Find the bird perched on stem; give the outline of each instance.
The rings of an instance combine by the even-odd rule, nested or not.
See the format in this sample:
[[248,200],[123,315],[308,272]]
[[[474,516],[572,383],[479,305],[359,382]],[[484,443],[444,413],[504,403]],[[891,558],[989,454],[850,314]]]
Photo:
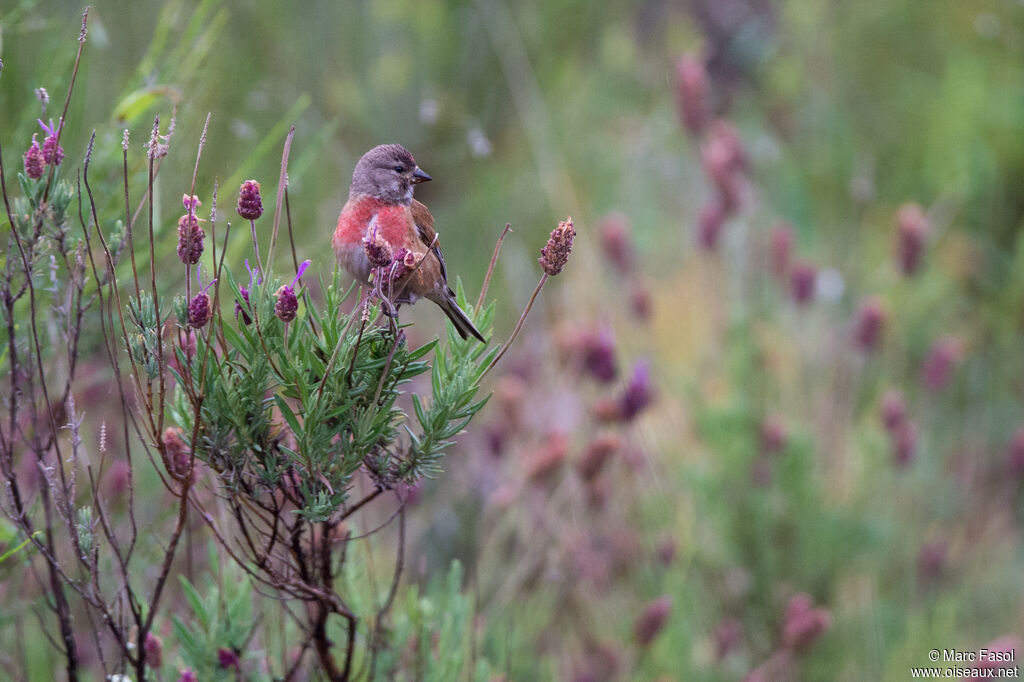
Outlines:
[[483,342],[484,338],[458,304],[447,282],[446,266],[433,225],[433,218],[426,206],[413,198],[414,185],[431,180],[430,176],[419,168],[410,152],[397,143],[375,147],[362,156],[354,170],[348,200],[340,214],[332,242],[335,255],[343,269],[358,280],[369,284],[373,273],[388,278],[388,291],[393,292],[394,298],[389,304],[413,303],[420,298],[426,298],[437,304],[447,315],[462,338],[471,335]]

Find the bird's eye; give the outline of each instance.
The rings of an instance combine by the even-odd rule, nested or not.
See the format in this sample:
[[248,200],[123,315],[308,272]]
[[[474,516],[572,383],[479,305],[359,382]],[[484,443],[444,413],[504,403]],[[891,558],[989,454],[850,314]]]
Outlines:
[[405,169],[403,165],[397,165],[393,167],[393,170],[399,174],[404,173]]

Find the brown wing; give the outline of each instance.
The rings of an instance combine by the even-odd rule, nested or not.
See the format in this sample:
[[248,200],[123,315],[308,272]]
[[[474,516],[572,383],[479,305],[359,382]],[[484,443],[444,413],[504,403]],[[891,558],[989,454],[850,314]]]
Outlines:
[[425,246],[430,247],[440,264],[440,270],[442,279],[447,282],[446,266],[436,233],[433,226],[433,218],[427,207],[419,201],[413,199],[411,205],[412,216],[419,236]]

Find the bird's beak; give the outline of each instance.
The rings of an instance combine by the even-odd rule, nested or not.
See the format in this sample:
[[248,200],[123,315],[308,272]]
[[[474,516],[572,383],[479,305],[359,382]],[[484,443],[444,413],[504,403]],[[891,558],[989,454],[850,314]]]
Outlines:
[[432,177],[417,166],[413,173],[413,178],[412,183],[417,184],[432,180]]

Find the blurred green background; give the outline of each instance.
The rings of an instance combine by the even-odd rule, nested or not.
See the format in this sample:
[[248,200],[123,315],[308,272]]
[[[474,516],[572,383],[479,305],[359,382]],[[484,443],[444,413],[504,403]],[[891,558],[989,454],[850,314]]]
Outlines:
[[[498,333],[509,332],[536,279],[535,253],[558,220],[571,213],[580,232],[570,266],[548,288],[498,391],[526,391],[526,417],[512,426],[500,406],[467,434],[440,481],[427,486],[412,550],[430,564],[409,580],[427,583],[458,556],[469,569],[465,588],[480,600],[479,647],[509,679],[740,679],[778,651],[786,602],[798,591],[831,610],[831,628],[805,657],[771,679],[905,679],[931,648],[972,648],[1024,630],[1023,474],[1006,464],[1014,430],[1024,422],[1024,240],[1024,4],[1016,0],[865,0],[853,3],[753,0],[540,1],[138,2],[101,0],[92,7],[89,36],[63,141],[71,168],[80,164],[92,129],[107,178],[118,178],[121,130],[131,129],[133,172],[142,173],[143,145],[157,113],[164,131],[176,104],[177,123],[155,201],[159,240],[171,254],[180,194],[187,192],[203,120],[213,113],[195,192],[206,204],[217,179],[228,214],[241,179],[258,178],[270,213],[284,136],[295,125],[289,191],[299,254],[326,274],[334,265],[326,248],[356,159],[375,143],[402,142],[436,181],[416,189],[433,211],[451,272],[476,293],[501,227],[512,224],[492,292],[499,300]],[[62,108],[82,7],[64,2],[6,0],[0,11],[0,141],[9,167],[37,129],[35,88],[47,87],[54,119]],[[701,143],[679,125],[675,61],[684,53],[701,54],[708,65],[710,108],[737,126],[748,161],[747,192],[714,253],[695,246],[700,212],[715,192],[702,167]],[[570,468],[541,483],[529,462],[563,433],[569,462],[608,429],[624,442],[608,480],[610,502],[594,510]],[[768,273],[768,230],[782,220],[793,226],[795,256],[817,264],[819,300],[801,308]],[[651,361],[656,402],[638,420],[612,426],[595,415],[604,394],[623,388],[638,357]],[[931,229],[922,273],[902,278],[892,256],[897,208],[911,200],[925,207]],[[901,387],[920,434],[911,467],[895,467],[878,415],[882,393]],[[620,370],[613,388],[587,381],[578,368],[581,329],[612,328]],[[864,358],[849,343],[851,318],[865,295],[881,296],[888,321],[881,350]],[[602,220],[614,210],[626,216],[637,273],[624,279],[601,257]],[[922,385],[921,364],[942,335],[955,335],[962,347],[951,382],[939,392]],[[767,415],[779,415],[789,438],[767,484],[757,478],[759,434]],[[664,593],[674,598],[666,629],[650,648],[637,646],[634,620],[648,601]],[[598,541],[621,563],[604,582],[590,583],[578,547]],[[411,315],[424,339],[442,331],[436,312],[419,305]],[[718,657],[719,629],[728,618],[741,622],[739,643]],[[122,199],[108,197],[103,227],[111,229]],[[650,558],[667,541],[677,550],[667,565]],[[237,277],[246,246],[239,239],[229,253]],[[650,297],[650,315],[633,315],[638,295]]]

